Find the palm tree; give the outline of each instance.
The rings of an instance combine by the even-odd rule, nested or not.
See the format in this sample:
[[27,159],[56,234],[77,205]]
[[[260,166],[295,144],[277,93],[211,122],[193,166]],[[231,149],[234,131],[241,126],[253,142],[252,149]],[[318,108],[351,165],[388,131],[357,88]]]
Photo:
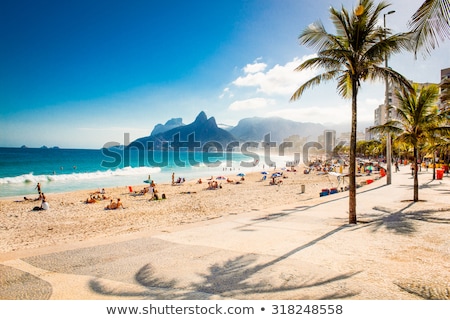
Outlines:
[[445,38],[450,39],[450,4],[449,0],[425,0],[421,6],[414,14],[409,24],[409,26],[414,34],[414,50],[415,56],[421,48],[424,48],[426,54],[429,54],[431,50],[439,45],[438,39],[444,41]]
[[397,135],[395,139],[413,146],[414,190],[413,202],[419,201],[418,188],[418,169],[417,165],[418,155],[420,148],[428,143],[434,143],[438,137],[447,137],[450,132],[450,127],[445,125],[447,112],[440,112],[436,104],[439,94],[439,89],[437,85],[430,85],[421,89],[420,90],[417,84],[413,86],[416,92],[397,91],[396,94],[400,105],[396,108],[398,120],[394,119],[383,125],[372,127],[371,131],[386,133],[393,133]]
[[312,24],[305,29],[299,36],[300,43],[318,50],[317,57],[309,59],[296,68],[296,72],[308,69],[322,68],[324,72],[312,78],[299,87],[292,97],[290,101],[298,100],[306,89],[327,81],[337,79],[337,92],[344,98],[351,98],[352,106],[349,166],[349,223],[354,225],[357,221],[356,216],[356,144],[357,122],[357,96],[362,80],[382,80],[389,79],[400,86],[410,87],[409,83],[403,76],[391,69],[382,66],[386,55],[398,52],[408,47],[409,41],[407,34],[388,35],[386,31],[377,27],[381,11],[391,5],[383,1],[375,6],[372,0],[360,0],[357,8],[349,13],[344,7],[339,11],[330,7],[330,17],[336,29],[336,34],[329,34],[320,21]]
[[392,149],[393,151],[397,151],[397,156],[398,160],[401,160],[403,158],[407,158],[409,154],[412,154],[412,150],[410,146],[407,144],[403,142],[396,140],[394,140],[393,143]]

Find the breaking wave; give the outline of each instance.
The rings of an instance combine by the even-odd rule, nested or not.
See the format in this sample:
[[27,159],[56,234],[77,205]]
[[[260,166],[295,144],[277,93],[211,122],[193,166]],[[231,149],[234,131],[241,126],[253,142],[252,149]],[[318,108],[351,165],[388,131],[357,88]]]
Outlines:
[[0,178],[0,184],[17,184],[58,181],[62,182],[69,181],[78,181],[100,179],[111,177],[138,176],[140,175],[144,177],[150,174],[159,173],[162,169],[154,167],[137,167],[135,168],[129,167],[112,170],[91,172],[81,173],[61,174],[39,175],[35,175],[31,173],[13,177],[8,177]]

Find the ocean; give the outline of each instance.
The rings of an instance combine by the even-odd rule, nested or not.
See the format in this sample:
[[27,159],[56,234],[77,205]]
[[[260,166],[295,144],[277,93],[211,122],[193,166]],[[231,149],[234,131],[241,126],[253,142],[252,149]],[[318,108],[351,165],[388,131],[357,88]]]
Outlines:
[[[36,184],[40,182],[43,193],[55,193],[79,190],[97,190],[101,188],[142,185],[149,176],[157,183],[170,183],[173,171],[176,179],[184,177],[187,181],[204,177],[221,175],[236,176],[238,173],[261,170],[268,167],[263,156],[253,152],[242,153],[238,152],[227,153],[223,152],[212,153],[179,151],[159,151],[115,148],[94,150],[90,149],[28,148],[0,148],[0,197],[8,197],[37,195]],[[284,159],[277,157],[277,165],[285,165]]]

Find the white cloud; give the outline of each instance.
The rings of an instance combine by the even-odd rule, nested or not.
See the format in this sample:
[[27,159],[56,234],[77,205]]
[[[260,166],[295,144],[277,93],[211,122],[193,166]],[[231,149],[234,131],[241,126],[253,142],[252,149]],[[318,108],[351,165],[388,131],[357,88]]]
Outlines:
[[271,99],[259,98],[253,98],[249,99],[236,101],[231,104],[228,109],[233,111],[237,111],[253,109],[261,109],[275,104],[275,101]]
[[314,54],[309,56],[304,56],[302,59],[296,58],[284,65],[276,65],[263,73],[266,67],[262,68],[262,65],[267,66],[263,63],[254,63],[250,69],[248,64],[244,70],[251,70],[255,72],[249,72],[244,76],[240,76],[231,83],[237,87],[245,87],[256,88],[256,92],[268,95],[292,95],[299,86],[317,74],[317,71],[311,70],[305,70],[301,72],[294,71],[302,62],[315,56]]
[[219,99],[223,99],[225,97],[230,97],[230,98],[234,96],[234,94],[230,91],[230,87],[229,89],[228,87],[224,89],[222,93],[219,97]]
[[[301,72],[293,71],[303,62],[316,56],[311,55],[300,58],[295,58],[284,64],[278,64],[255,73],[242,74],[232,82],[225,92],[233,91],[236,101],[229,106],[228,111],[258,110],[259,115],[268,117],[277,116],[302,122],[307,121],[319,123],[334,123],[349,122],[351,118],[351,100],[343,99],[336,91],[336,81],[331,81],[320,85],[311,90],[307,90],[299,100],[293,103],[289,101],[291,96],[299,86],[318,74],[321,70],[305,70]],[[384,101],[384,83],[364,83],[363,87],[358,96],[358,121],[373,122],[373,110]]]
[[243,69],[243,71],[247,74],[252,74],[264,71],[266,69],[267,65],[268,64],[257,62],[258,58],[253,64],[247,64]]

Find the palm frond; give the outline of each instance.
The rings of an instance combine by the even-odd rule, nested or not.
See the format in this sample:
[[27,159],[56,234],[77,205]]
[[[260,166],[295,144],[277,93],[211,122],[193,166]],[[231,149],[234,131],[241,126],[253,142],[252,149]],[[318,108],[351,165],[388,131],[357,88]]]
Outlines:
[[321,51],[325,49],[332,48],[340,47],[340,44],[337,38],[333,35],[328,33],[320,20],[311,24],[302,31],[298,38],[301,45],[307,46],[314,50]]
[[392,120],[382,125],[372,127],[368,129],[370,132],[374,133],[385,134],[392,133],[396,135],[400,135],[404,131],[400,122],[396,120]]
[[335,78],[340,72],[335,70],[336,71],[331,71],[320,74],[312,78],[299,87],[294,93],[290,99],[291,102],[296,100],[300,98],[300,97],[306,89],[316,86],[325,81],[327,81]]
[[348,71],[342,74],[342,75],[338,77],[337,90],[339,95],[347,99],[351,98],[352,92],[352,86],[351,77]]
[[367,75],[368,79],[375,81],[376,80],[384,80],[387,78],[391,82],[398,88],[401,90],[403,89],[413,94],[414,89],[410,81],[401,74],[391,68],[387,68],[373,64],[371,67],[369,74]]
[[327,70],[334,70],[339,69],[342,65],[340,61],[336,61],[336,60],[332,58],[322,57],[314,57],[316,58],[312,58],[305,61],[296,68],[293,70],[300,72],[307,69],[319,69],[321,68]]
[[424,55],[428,55],[434,49],[439,45],[439,40],[443,41],[447,38],[450,38],[450,2],[447,0],[425,0],[421,6],[414,14],[409,24],[411,31],[415,33],[415,41],[414,52],[416,56],[419,50],[423,48],[424,50]]

